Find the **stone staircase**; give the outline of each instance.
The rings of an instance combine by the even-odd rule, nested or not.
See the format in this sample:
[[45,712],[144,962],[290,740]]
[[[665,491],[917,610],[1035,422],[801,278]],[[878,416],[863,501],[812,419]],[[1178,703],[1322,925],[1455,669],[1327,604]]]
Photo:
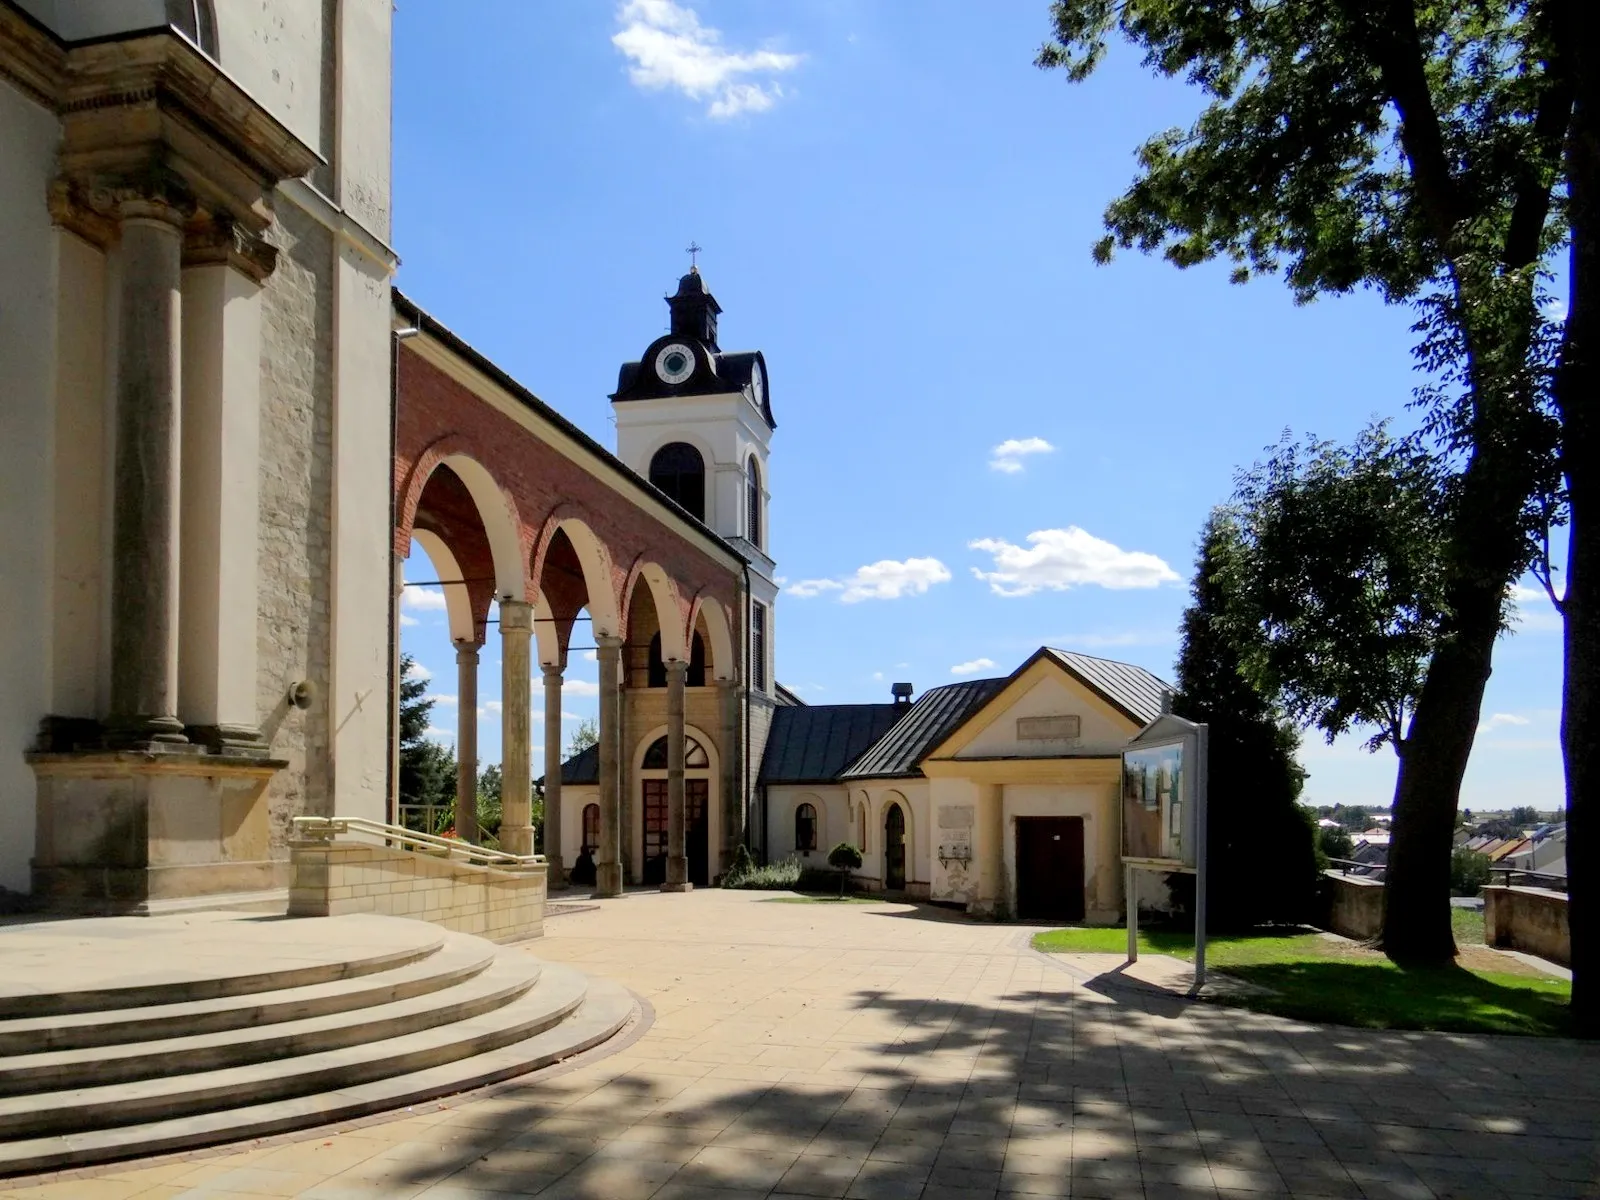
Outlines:
[[196,913],[179,917],[111,918],[14,925],[0,930],[0,1175],[34,1172],[264,1135],[364,1115],[498,1081],[560,1061],[606,1041],[630,1020],[635,1004],[625,989],[512,949],[414,921],[364,915],[286,921],[228,913]]

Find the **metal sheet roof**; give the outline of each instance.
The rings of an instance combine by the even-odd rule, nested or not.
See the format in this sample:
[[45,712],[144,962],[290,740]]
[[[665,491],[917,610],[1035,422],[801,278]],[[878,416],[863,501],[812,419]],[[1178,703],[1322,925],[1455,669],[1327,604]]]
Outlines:
[[761,783],[806,783],[835,781],[854,760],[881,738],[910,709],[890,704],[855,704],[847,705],[804,705],[776,707],[766,745],[759,778]]
[[841,774],[839,778],[865,778],[918,775],[920,759],[960,724],[969,713],[996,693],[1009,681],[1005,678],[966,681],[927,690],[912,706],[909,712]]
[[1105,699],[1142,725],[1149,723],[1161,714],[1163,694],[1171,686],[1143,668],[1125,663],[1047,647],[1048,653]]

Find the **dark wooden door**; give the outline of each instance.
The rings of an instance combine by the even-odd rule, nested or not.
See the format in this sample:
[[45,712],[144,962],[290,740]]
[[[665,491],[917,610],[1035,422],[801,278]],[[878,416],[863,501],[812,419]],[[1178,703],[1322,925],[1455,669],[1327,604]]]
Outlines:
[[1082,921],[1085,915],[1084,878],[1084,823],[1082,818],[1033,817],[1017,819],[1016,845],[1018,910],[1019,918],[1073,922]]
[[709,781],[705,779],[685,779],[686,852],[689,882],[697,886],[709,886]]
[[658,885],[665,882],[668,835],[668,787],[666,779],[645,779],[643,783],[643,823],[644,845],[643,884]]
[[903,811],[898,804],[891,803],[885,815],[885,878],[884,885],[886,890],[893,891],[903,890],[905,886],[905,820]]

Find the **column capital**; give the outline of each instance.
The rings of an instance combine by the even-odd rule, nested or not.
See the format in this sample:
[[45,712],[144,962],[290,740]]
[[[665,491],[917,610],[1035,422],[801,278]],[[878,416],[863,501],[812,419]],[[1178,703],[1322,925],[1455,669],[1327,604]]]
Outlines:
[[190,228],[186,236],[183,258],[184,266],[226,265],[262,285],[276,267],[277,249],[226,213],[215,213],[197,227]]
[[63,174],[51,182],[47,195],[47,205],[53,223],[71,231],[104,250],[117,240],[123,220],[155,221],[181,231],[197,209],[191,191],[173,173],[159,169],[126,173],[98,173]]
[[610,651],[614,652],[620,650],[624,644],[625,639],[619,636],[607,634],[595,633],[595,639],[598,650],[602,652]]
[[559,682],[563,678],[564,668],[561,664],[545,664],[541,663],[541,670],[544,677],[547,682],[553,679]]
[[670,659],[665,661],[664,666],[669,676],[676,675],[686,675],[690,664],[682,660]]
[[481,648],[481,644],[464,640],[455,641],[456,653],[456,660],[458,665],[473,664],[478,664]]
[[507,630],[532,633],[534,607],[530,602],[503,598],[499,603],[500,626],[503,635]]

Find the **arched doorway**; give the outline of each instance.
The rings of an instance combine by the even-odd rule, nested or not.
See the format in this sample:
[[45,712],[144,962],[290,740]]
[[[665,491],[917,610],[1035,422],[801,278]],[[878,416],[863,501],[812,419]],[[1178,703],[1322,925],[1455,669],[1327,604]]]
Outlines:
[[[668,744],[666,736],[656,739],[645,752],[640,768],[641,812],[643,828],[643,860],[642,881],[646,886],[665,883],[670,816],[668,798]],[[711,765],[707,751],[693,736],[686,736],[684,745],[685,843],[689,882],[697,886],[709,885],[709,807]]]
[[905,862],[905,816],[900,804],[892,802],[886,807],[884,833],[884,858],[885,870],[884,886],[887,891],[904,891],[906,881]]

